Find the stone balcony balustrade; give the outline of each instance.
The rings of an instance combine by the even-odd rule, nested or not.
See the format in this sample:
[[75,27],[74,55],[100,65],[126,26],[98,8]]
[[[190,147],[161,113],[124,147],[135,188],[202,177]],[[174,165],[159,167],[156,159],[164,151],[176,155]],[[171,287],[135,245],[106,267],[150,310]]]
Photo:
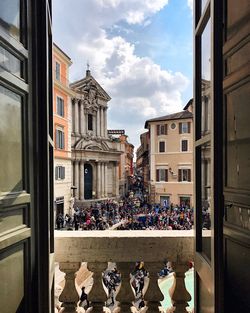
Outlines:
[[116,298],[119,303],[120,313],[127,313],[131,312],[132,302],[136,299],[130,283],[130,274],[133,270],[136,261],[144,261],[145,268],[149,273],[149,283],[146,291],[144,295],[144,300],[146,304],[148,313],[153,313],[160,312],[160,302],[164,298],[158,284],[158,273],[163,267],[163,263],[167,260],[171,262],[174,273],[174,282],[170,290],[174,313],[187,313],[186,308],[191,297],[186,288],[184,282],[185,274],[189,268],[188,262],[193,261],[194,252],[193,254],[194,240],[193,231],[148,231],[55,231],[55,261],[59,263],[60,270],[65,273],[65,286],[59,298],[65,313],[77,312],[77,307],[79,300],[79,296],[75,284],[75,274],[78,270],[83,262],[87,262],[87,267],[93,274],[93,285],[88,297],[91,304],[93,313],[99,313],[104,312],[105,303],[107,299],[107,295],[103,287],[102,274],[106,269],[109,262],[115,262],[117,268],[121,275],[121,286]]

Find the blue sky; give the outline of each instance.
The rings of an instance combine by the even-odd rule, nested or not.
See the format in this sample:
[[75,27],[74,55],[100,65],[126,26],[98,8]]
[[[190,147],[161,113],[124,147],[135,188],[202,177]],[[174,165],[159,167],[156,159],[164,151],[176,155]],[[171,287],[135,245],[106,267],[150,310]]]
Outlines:
[[54,0],[53,21],[53,28],[54,40],[71,58],[73,62],[70,71],[70,77],[72,81],[82,78],[85,73],[87,60],[89,61],[92,74],[110,95],[112,99],[109,103],[108,120],[108,128],[114,128],[125,129],[131,142],[138,148],[139,142],[139,134],[143,132],[145,120],[158,116],[166,115],[181,110],[192,96],[192,0],[58,0]]

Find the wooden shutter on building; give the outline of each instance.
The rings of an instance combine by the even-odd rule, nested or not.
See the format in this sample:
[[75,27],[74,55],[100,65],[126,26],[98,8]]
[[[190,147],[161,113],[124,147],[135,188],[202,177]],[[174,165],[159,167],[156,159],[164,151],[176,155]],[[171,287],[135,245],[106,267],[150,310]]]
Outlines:
[[188,182],[191,182],[191,169],[188,169]]
[[188,133],[192,132],[191,131],[191,122],[188,122]]
[[60,131],[56,130],[56,148],[60,147],[59,146],[59,132]]
[[156,181],[159,182],[159,169],[157,169],[156,172]]
[[62,179],[65,179],[65,167],[62,167]]
[[181,174],[182,170],[180,169],[178,169],[178,181],[181,182],[182,181],[181,178]]
[[58,180],[58,167],[56,165],[55,170],[55,179]]
[[182,132],[182,123],[179,123],[179,134],[183,133]]
[[63,150],[65,147],[65,135],[63,131],[62,133],[62,146],[61,146]]
[[168,124],[165,124],[165,135],[169,134],[168,133]]
[[160,125],[157,125],[157,136],[161,135],[160,134]]
[[167,183],[168,179],[168,169],[165,169],[165,180]]

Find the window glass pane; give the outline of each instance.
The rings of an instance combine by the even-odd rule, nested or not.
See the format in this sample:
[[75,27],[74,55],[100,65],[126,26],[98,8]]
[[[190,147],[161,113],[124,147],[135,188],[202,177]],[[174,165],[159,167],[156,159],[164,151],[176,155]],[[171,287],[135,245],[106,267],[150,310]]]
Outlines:
[[8,33],[14,37],[19,40],[20,36],[20,0],[1,0],[0,3],[0,27],[4,28]]
[[201,0],[201,5],[202,11],[203,11],[205,7],[207,2],[209,1],[207,0]]
[[211,258],[211,217],[210,219],[211,213],[211,175],[210,177],[211,171],[211,152],[210,143],[209,143],[201,147],[201,197],[202,213],[201,211],[202,217],[202,251],[210,260]]
[[0,73],[5,70],[6,71],[10,72],[15,75],[17,76],[21,76],[21,61],[14,56],[9,52],[7,50],[0,46]]
[[201,61],[202,61],[201,72],[202,81],[201,92],[202,92],[201,97],[201,134],[202,137],[210,133],[211,127],[211,25],[210,19],[205,28],[203,33],[201,42],[202,44],[201,48],[202,52]]
[[19,191],[23,189],[22,175],[22,129],[21,102],[21,97],[13,92],[4,87],[0,85],[0,96],[1,100],[0,109],[1,122],[0,123],[0,164],[4,164],[0,169],[0,192],[10,192]]

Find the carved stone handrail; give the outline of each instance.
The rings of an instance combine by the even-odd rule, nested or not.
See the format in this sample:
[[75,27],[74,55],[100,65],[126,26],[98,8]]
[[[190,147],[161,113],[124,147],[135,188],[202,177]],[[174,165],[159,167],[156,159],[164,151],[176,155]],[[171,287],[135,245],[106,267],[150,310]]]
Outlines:
[[[64,273],[68,273],[65,278],[70,277],[71,281],[74,274],[69,275],[72,263],[87,262],[89,269],[94,272],[94,282],[89,299],[93,308],[92,313],[102,312],[105,301],[105,295],[103,291],[101,281],[102,277],[101,272],[105,269],[105,265],[109,262],[115,262],[122,278],[121,287],[116,299],[120,302],[121,313],[126,312],[130,313],[130,304],[132,307],[133,295],[129,282],[130,278],[129,274],[132,265],[137,261],[144,261],[146,270],[149,270],[149,285],[144,296],[148,309],[147,313],[159,312],[160,301],[163,299],[158,284],[157,274],[162,268],[163,262],[167,260],[172,262],[175,273],[174,275],[175,279],[172,291],[172,302],[176,312],[181,313],[186,313],[187,300],[190,301],[190,296],[185,287],[184,281],[185,273],[188,268],[188,262],[194,260],[194,236],[193,231],[154,231],[150,230],[147,231],[55,231],[55,261],[63,264]],[[67,312],[76,312],[75,305],[76,298],[74,293],[66,288],[72,287],[72,283],[66,282],[64,290],[62,300],[66,299],[62,306],[69,308]],[[67,294],[72,294],[72,302],[66,295]],[[67,263],[69,266],[67,270]]]

